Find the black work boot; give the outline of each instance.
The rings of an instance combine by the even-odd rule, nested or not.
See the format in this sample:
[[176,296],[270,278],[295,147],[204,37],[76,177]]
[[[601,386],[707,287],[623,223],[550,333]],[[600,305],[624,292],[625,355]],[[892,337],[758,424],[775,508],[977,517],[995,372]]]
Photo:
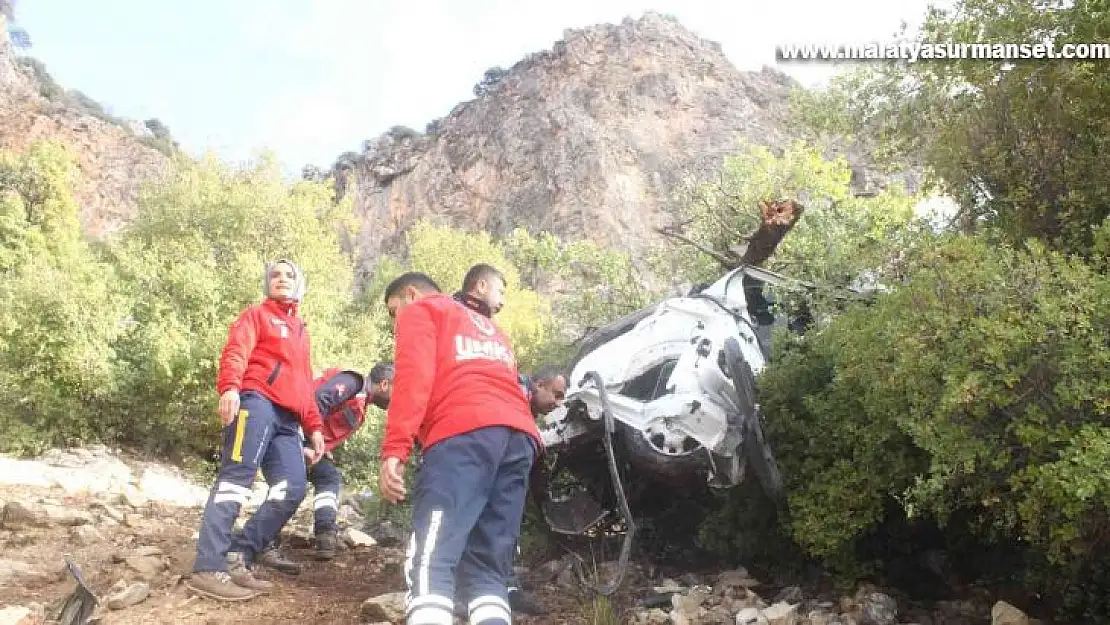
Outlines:
[[336,554],[338,539],[336,530],[326,530],[316,534],[316,559],[321,560],[330,560],[334,558]]
[[539,616],[548,614],[548,612],[538,600],[534,596],[519,588],[511,588],[508,593],[509,597],[509,603],[512,611],[518,613],[531,616]]
[[279,550],[276,544],[271,544],[264,549],[257,557],[257,564],[271,568],[287,575],[298,575],[301,571],[301,565],[294,561],[287,559]]

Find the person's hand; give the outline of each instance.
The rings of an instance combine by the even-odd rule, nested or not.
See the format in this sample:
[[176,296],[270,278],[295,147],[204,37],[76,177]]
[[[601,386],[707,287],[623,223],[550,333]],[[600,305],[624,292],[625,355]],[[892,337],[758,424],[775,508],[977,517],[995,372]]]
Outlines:
[[306,462],[312,465],[312,459],[314,456],[315,452],[313,448],[306,447],[302,447],[302,452]]
[[220,396],[218,407],[218,413],[221,415],[222,426],[228,426],[234,419],[239,410],[240,404],[240,397],[238,391],[234,389],[229,389]]
[[396,504],[402,501],[406,493],[404,482],[404,468],[399,458],[393,457],[389,457],[382,462],[379,473],[379,485],[381,494],[387,501]]
[[311,461],[312,465],[316,464],[324,455],[326,453],[326,449],[324,437],[321,431],[317,431],[312,434],[311,438],[313,446],[313,455]]

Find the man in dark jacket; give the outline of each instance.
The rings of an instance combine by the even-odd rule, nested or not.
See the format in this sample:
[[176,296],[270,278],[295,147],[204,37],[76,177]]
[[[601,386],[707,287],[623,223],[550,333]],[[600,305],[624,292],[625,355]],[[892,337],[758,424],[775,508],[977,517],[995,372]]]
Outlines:
[[[446,296],[427,275],[411,272],[398,277],[385,289],[384,300],[395,321],[395,379],[381,454],[380,485],[382,496],[395,504],[406,496],[403,467],[416,441],[421,445],[421,462],[413,488],[413,533],[408,547],[406,620],[409,625],[451,623],[458,578],[458,598],[466,603],[471,624],[506,625],[512,622],[506,587],[527,494],[529,473],[543,444],[517,377],[517,364],[507,338],[491,319]],[[486,306],[499,309],[505,283],[498,275],[481,279]]]
[[[378,362],[369,372],[368,383],[364,382],[363,376],[353,371],[332,368],[321,373],[316,380],[316,401],[323,419],[323,431],[326,451],[323,458],[309,468],[307,477],[314,489],[314,531],[317,559],[328,560],[333,559],[339,546],[337,521],[339,497],[342,486],[342,476],[330,453],[361,428],[365,421],[367,402],[386,410],[392,393],[393,362]],[[280,539],[276,538],[259,557],[259,563],[290,575],[300,574],[300,564],[285,557],[280,551]],[[306,446],[305,455],[310,452]]]

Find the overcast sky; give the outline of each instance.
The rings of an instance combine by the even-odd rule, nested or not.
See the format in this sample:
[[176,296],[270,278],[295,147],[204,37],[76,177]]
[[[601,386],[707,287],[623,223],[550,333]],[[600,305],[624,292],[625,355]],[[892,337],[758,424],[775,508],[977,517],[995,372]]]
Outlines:
[[[30,54],[42,60],[61,86],[82,90],[118,115],[138,119],[161,118],[184,148],[195,154],[211,149],[232,162],[249,158],[261,148],[272,149],[292,172],[309,163],[328,167],[341,152],[359,149],[361,142],[399,124],[422,130],[429,120],[446,115],[458,102],[472,98],[472,88],[488,67],[509,67],[528,53],[550,48],[566,29],[636,18],[648,10],[673,15],[698,35],[717,42],[740,70],[776,64],[775,46],[782,43],[888,41],[903,20],[919,25],[927,0],[560,0],[537,2],[526,0],[192,0],[17,0],[16,19],[32,38]],[[777,66],[806,84],[818,84],[841,67],[828,64],[781,63]]]

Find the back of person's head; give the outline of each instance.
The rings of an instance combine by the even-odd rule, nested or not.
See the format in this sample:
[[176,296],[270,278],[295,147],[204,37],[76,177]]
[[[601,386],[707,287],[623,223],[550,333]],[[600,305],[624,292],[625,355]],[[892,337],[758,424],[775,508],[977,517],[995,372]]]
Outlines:
[[387,302],[390,298],[399,296],[406,289],[410,287],[422,292],[442,292],[438,284],[427,275],[421,272],[407,272],[395,278],[386,288],[383,297],[383,301]]
[[533,383],[542,383],[552,381],[560,377],[564,377],[562,371],[556,367],[548,365],[543,365],[545,366],[538,367],[529,377]]
[[371,385],[375,385],[383,381],[391,381],[395,373],[395,369],[393,361],[383,361],[375,364],[371,369],[368,376]]
[[462,289],[464,293],[472,294],[477,290],[479,282],[483,280],[488,281],[495,279],[499,279],[503,285],[505,283],[505,279],[502,273],[496,268],[489,264],[484,263],[480,263],[471,267],[468,271],[463,280]]

